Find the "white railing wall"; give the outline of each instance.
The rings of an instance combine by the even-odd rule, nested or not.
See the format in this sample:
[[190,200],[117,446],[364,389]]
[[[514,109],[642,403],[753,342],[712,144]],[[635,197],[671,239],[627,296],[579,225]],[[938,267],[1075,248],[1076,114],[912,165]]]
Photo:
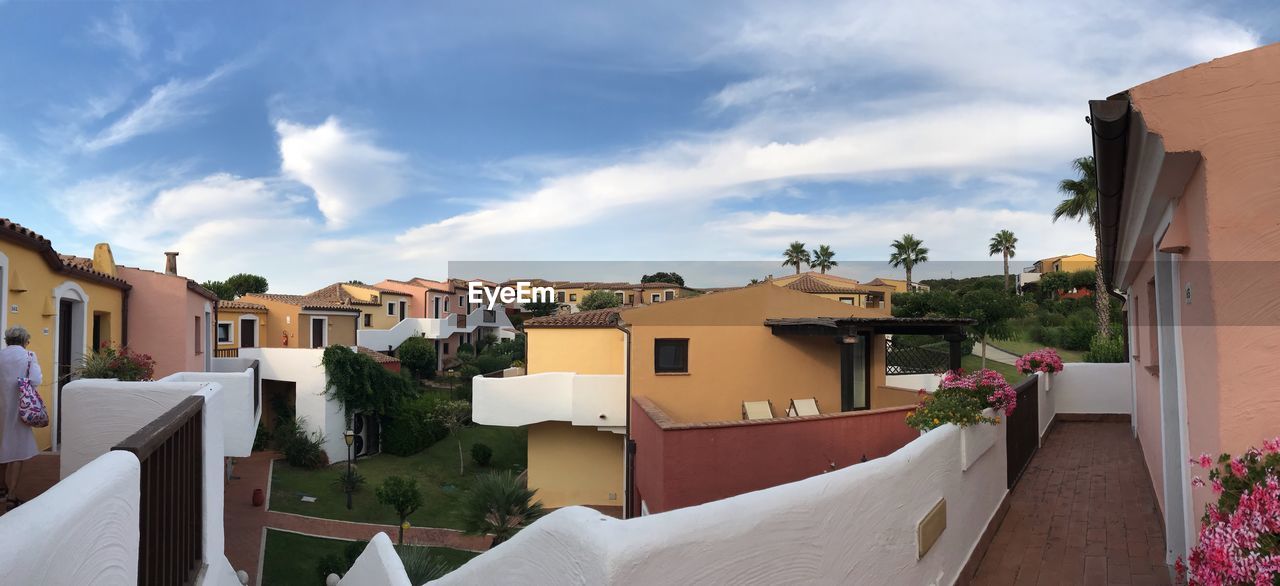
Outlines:
[[378,533],[372,539],[347,572],[338,583],[341,586],[412,586],[406,574],[403,564],[390,539],[385,533]]
[[452,314],[444,318],[405,318],[389,329],[361,329],[357,331],[357,345],[380,351],[397,348],[405,340],[411,337],[424,337],[430,339],[444,339],[458,333],[472,333],[481,328],[492,328],[499,339],[514,337],[514,327],[502,306],[498,306],[494,311],[494,321],[484,322],[485,309],[481,308],[474,309],[466,316],[465,327],[458,327],[458,314]]
[[585,375],[568,372],[550,372],[522,376],[495,378],[479,376],[473,378],[472,419],[479,424],[514,427],[547,421],[564,421],[583,426],[606,427],[622,427],[626,425],[626,375]]
[[225,442],[225,455],[229,457],[248,457],[252,452],[252,447],[261,413],[259,408],[255,409],[255,395],[254,374],[252,370],[247,369],[240,372],[179,372],[162,379],[158,382],[182,382],[215,383],[220,384],[223,401],[223,435]]
[[139,545],[140,462],[131,452],[116,451],[101,456],[85,465],[39,496],[0,518],[0,584],[134,584],[137,580]]
[[322,363],[324,349],[278,348],[246,348],[240,350],[240,359],[259,360],[259,374],[264,383],[269,380],[292,383],[295,402],[295,415],[306,420],[310,430],[324,436],[323,448],[331,462],[345,461],[347,450],[343,437],[347,425],[342,407],[337,401],[330,401],[326,396],[327,379]]

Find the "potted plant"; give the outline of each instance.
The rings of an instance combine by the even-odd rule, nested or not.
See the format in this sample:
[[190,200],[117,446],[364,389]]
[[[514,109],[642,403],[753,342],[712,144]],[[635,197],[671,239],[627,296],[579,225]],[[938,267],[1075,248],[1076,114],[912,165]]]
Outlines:
[[1051,386],[1051,375],[1062,371],[1064,367],[1061,358],[1053,348],[1043,348],[1023,355],[1015,361],[1015,366],[1020,373],[1029,375],[1035,373],[1043,373],[1044,388],[1047,392]]
[[1006,416],[1012,414],[1016,407],[1017,393],[1001,374],[991,370],[983,369],[967,375],[961,371],[948,371],[941,380],[938,390],[933,393],[920,392],[921,399],[915,410],[906,416],[907,425],[925,432],[948,423],[956,424],[961,430],[962,469],[967,469],[994,444],[1002,414]]
[[[1175,565],[1179,575],[1188,578],[1189,584],[1273,584],[1280,578],[1280,494],[1280,436],[1263,442],[1263,449],[1251,448],[1237,459],[1224,452],[1215,462],[1207,453],[1190,461],[1207,470],[1212,489],[1218,496],[1217,502],[1206,505],[1197,544],[1190,552],[1189,563],[1179,558]],[[1197,475],[1191,482],[1194,487],[1203,487],[1207,483]]]

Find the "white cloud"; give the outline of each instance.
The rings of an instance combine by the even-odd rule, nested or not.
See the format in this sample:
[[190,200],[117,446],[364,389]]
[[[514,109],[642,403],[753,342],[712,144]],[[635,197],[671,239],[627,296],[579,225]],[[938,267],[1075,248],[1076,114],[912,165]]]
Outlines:
[[762,77],[740,82],[731,83],[709,98],[709,103],[717,110],[724,110],[729,108],[759,103],[775,96],[804,91],[814,91],[813,83],[803,78],[785,77]]
[[407,159],[404,155],[374,145],[367,137],[343,127],[338,118],[330,117],[321,125],[310,127],[283,120],[276,123],[281,159],[281,168],[284,175],[310,187],[314,191],[317,204],[330,227],[342,227],[368,209],[391,202],[404,194],[406,179],[404,165]]
[[89,34],[102,44],[117,47],[124,51],[129,57],[135,60],[140,59],[147,49],[147,42],[139,32],[129,14],[122,9],[117,9],[112,21],[94,20],[89,30]]
[[149,97],[136,107],[121,116],[90,139],[81,139],[79,146],[86,151],[95,151],[119,145],[139,136],[154,133],[177,125],[203,113],[193,101],[210,87],[236,70],[240,66],[231,62],[216,69],[205,77],[193,79],[172,79],[165,83],[152,88]]

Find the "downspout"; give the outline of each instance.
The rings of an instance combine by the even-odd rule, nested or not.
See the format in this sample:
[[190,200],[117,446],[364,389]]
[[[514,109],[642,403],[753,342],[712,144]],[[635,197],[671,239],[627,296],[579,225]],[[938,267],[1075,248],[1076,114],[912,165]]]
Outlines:
[[625,428],[624,439],[624,474],[623,519],[632,518],[632,496],[634,489],[634,449],[630,434],[631,386],[630,370],[631,364],[631,332],[620,323],[614,327],[622,332],[625,338],[624,349],[625,354],[624,367],[624,373],[626,389],[624,424]]

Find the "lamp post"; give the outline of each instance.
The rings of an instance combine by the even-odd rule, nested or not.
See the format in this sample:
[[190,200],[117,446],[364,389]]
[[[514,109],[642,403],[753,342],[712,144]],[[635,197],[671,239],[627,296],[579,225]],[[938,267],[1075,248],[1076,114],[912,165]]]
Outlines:
[[344,490],[346,491],[347,501],[346,503],[348,511],[352,509],[352,494],[351,471],[352,451],[355,435],[353,431],[349,429],[343,433],[344,440],[348,448],[347,469],[347,475],[344,482]]

